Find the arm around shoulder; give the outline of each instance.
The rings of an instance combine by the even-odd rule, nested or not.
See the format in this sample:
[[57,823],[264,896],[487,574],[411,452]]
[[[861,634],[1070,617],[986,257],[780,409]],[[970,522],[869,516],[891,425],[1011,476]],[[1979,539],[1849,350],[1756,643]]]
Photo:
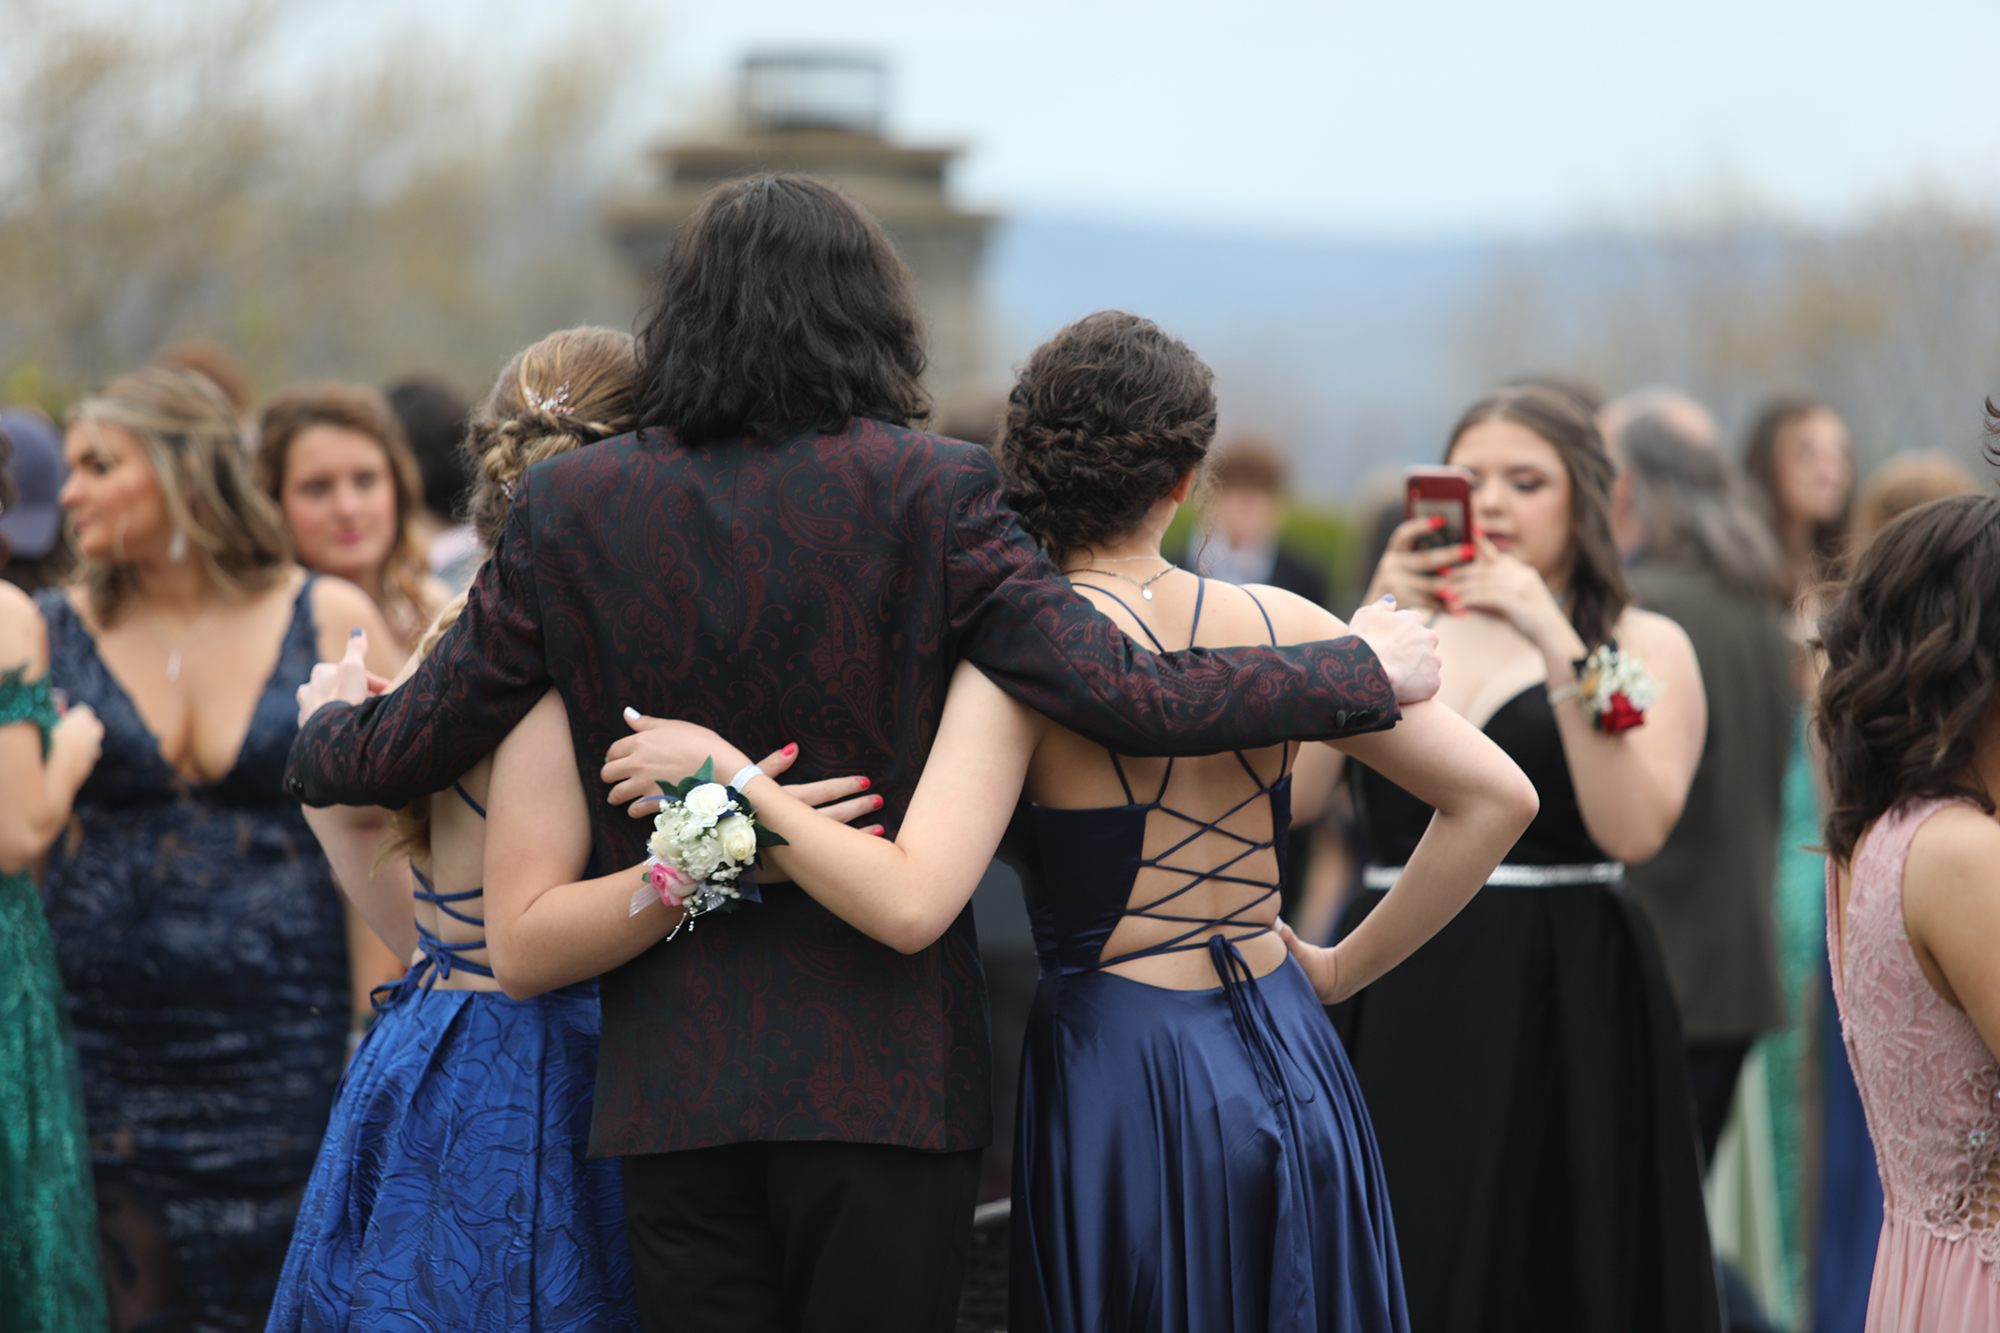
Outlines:
[[1291,648],[1249,647],[1154,654],[1137,646],[1069,587],[1005,505],[998,473],[990,462],[959,477],[946,517],[932,527],[943,534],[953,629],[960,633],[962,656],[978,664],[994,683],[1028,707],[1119,753],[1142,756],[1193,755],[1257,748],[1292,739],[1322,739],[1382,729],[1395,723],[1398,694],[1372,648],[1355,635]]

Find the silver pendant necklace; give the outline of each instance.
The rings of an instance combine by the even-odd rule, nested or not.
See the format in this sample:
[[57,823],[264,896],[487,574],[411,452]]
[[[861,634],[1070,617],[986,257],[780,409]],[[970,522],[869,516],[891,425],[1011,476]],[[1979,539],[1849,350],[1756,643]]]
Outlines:
[[[1142,581],[1116,571],[1085,567],[1070,571],[1063,571],[1067,577],[1080,573],[1092,573],[1121,579],[1139,588],[1142,598],[1149,601],[1154,599],[1150,585],[1171,572],[1175,572],[1178,567],[1169,561],[1166,567],[1154,575]],[[1127,559],[1157,558],[1164,559],[1164,557],[1128,557]],[[1118,563],[1118,561],[1108,561],[1105,563]]]
[[147,615],[153,632],[167,650],[166,679],[171,684],[177,684],[181,676],[184,646],[215,610],[219,603],[213,601],[191,621],[178,637],[169,636],[157,614],[151,606],[147,606]]

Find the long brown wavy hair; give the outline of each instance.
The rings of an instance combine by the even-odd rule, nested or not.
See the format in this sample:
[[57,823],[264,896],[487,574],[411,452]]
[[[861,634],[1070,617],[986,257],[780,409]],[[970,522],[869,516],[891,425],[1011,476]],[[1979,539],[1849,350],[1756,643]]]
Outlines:
[[1851,576],[1820,620],[1820,641],[1828,663],[1817,697],[1813,722],[1827,758],[1828,800],[1823,832],[1830,855],[1846,863],[1867,827],[1886,812],[1912,799],[1945,794],[1966,795],[1992,814],[1993,796],[1967,782],[1984,725],[2000,698],[2000,498],[1959,495],[1922,505],[1891,522],[1859,556]]
[[280,507],[292,444],[312,426],[333,426],[370,438],[383,450],[395,495],[397,528],[381,570],[386,615],[404,642],[416,634],[437,610],[427,589],[428,567],[417,523],[422,501],[421,476],[399,420],[382,394],[368,385],[332,382],[289,389],[272,400],[262,412],[254,471],[259,485]]
[[1471,406],[1452,428],[1443,460],[1448,463],[1458,440],[1474,426],[1491,421],[1506,421],[1526,428],[1556,449],[1570,481],[1572,563],[1568,617],[1588,649],[1611,640],[1617,621],[1632,599],[1610,524],[1613,469],[1586,400],[1569,390],[1537,381],[1497,389]]

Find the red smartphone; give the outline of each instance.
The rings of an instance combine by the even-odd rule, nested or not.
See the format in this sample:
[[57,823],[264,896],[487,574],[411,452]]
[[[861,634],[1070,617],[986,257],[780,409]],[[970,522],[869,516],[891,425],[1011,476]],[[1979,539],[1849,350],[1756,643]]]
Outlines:
[[1430,549],[1468,544],[1471,540],[1471,473],[1464,468],[1445,466],[1418,466],[1406,470],[1406,518],[1443,517],[1444,523],[1434,530],[1418,535],[1415,549]]

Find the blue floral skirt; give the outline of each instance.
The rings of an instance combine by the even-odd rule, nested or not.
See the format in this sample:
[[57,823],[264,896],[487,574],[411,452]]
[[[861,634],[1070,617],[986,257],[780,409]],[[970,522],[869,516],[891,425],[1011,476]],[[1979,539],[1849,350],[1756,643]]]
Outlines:
[[600,1028],[594,982],[517,1003],[498,992],[427,990],[406,982],[367,1035],[347,1074],[302,1204],[269,1326],[269,1330],[539,1330],[636,1330],[638,1326],[625,1233],[621,1176],[615,1160],[586,1160]]

